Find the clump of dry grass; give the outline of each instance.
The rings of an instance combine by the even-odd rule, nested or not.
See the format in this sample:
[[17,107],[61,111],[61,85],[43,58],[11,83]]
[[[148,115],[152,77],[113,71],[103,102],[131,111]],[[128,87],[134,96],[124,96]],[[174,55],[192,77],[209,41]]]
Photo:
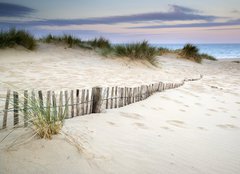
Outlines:
[[0,34],[0,48],[13,47],[17,45],[19,45],[25,47],[26,49],[33,50],[36,48],[36,41],[34,37],[28,32],[24,30],[17,30],[14,28],[13,28],[6,31],[1,31]]
[[61,108],[59,108],[63,111],[59,112],[57,106],[51,107],[44,107],[43,108],[42,103],[39,99],[34,99],[36,100],[30,100],[27,111],[27,119],[30,125],[40,138],[51,139],[52,135],[56,135],[57,134],[61,131],[66,114],[66,110],[67,104]]
[[122,57],[128,57],[134,60],[146,60],[151,63],[151,64],[156,65],[156,56],[158,55],[158,51],[157,48],[150,46],[147,41],[143,41],[143,42],[129,44],[121,45],[116,45],[114,48],[114,52],[117,56]]
[[198,50],[197,46],[190,44],[186,44],[181,51],[180,54],[183,58],[186,58],[194,61],[198,63],[201,63],[202,59],[202,58],[199,53],[199,48]]

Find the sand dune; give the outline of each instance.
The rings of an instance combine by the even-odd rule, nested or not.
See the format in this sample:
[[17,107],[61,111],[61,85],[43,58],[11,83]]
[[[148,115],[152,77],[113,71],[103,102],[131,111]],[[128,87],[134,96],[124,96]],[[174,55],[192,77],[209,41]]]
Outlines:
[[[15,51],[9,50],[1,51],[0,59],[1,80],[16,84],[23,88],[34,88],[38,87],[45,90],[50,89],[59,90],[63,88],[68,89],[86,87],[97,85],[109,86],[114,85],[134,85],[145,84],[156,81],[177,81],[187,77],[192,78],[202,74],[204,78],[198,81],[190,82],[179,88],[158,93],[145,100],[119,109],[107,110],[103,113],[84,116],[66,120],[63,131],[73,141],[78,144],[79,149],[67,140],[64,135],[55,136],[53,140],[40,140],[36,138],[17,146],[7,149],[10,143],[19,136],[24,134],[25,138],[20,138],[19,143],[31,136],[29,130],[19,129],[12,133],[7,140],[0,144],[0,173],[115,173],[147,173],[151,174],[160,173],[177,174],[175,173],[194,174],[206,173],[211,174],[237,174],[240,170],[240,113],[240,68],[239,64],[228,61],[220,61],[216,62],[208,61],[198,64],[177,58],[173,55],[159,56],[160,68],[151,68],[141,63],[133,62],[128,64],[128,60],[110,59],[102,58],[93,53],[70,49],[65,49],[53,46],[49,47],[42,45],[38,51],[31,53],[24,51]],[[8,132],[3,130],[0,134],[1,139]],[[15,69],[11,69],[14,64]]]

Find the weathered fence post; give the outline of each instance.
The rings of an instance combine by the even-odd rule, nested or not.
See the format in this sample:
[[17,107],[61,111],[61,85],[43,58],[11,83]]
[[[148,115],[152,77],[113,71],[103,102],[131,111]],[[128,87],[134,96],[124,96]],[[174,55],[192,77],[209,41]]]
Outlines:
[[80,115],[80,111],[79,100],[80,102],[79,95],[79,89],[77,89],[76,92],[76,116],[79,116]]
[[24,113],[24,127],[27,127],[28,123],[28,111],[27,113],[28,109],[28,92],[26,89],[24,92],[24,111],[23,109]]
[[92,87],[93,97],[93,102],[92,109],[92,113],[100,113],[101,111],[102,95],[102,88],[98,87],[94,87],[93,89]]
[[108,109],[108,104],[109,92],[109,87],[107,87],[106,92],[106,109]]
[[85,109],[84,105],[85,107],[85,89],[82,90],[81,101],[81,115],[84,115],[85,113],[84,109]]
[[10,90],[7,90],[6,98],[5,107],[3,121],[3,127],[1,128],[5,129],[7,125],[7,119],[8,111],[10,96]]
[[116,85],[115,90],[115,106],[113,107],[117,108],[118,107],[117,103],[118,99],[118,87]]
[[19,99],[18,92],[14,91],[13,93],[13,97],[14,109],[14,126],[18,124],[19,122]]
[[110,109],[114,108],[113,107],[113,103],[114,99],[113,100],[114,92],[114,87],[112,87],[111,92],[111,100]]
[[119,88],[119,95],[120,93],[119,97],[120,95],[119,100],[119,108],[122,107],[123,107],[123,88]]
[[75,91],[71,90],[70,100],[71,106],[71,117],[74,117],[74,92]]
[[87,88],[86,93],[86,107],[85,114],[86,114],[90,113],[88,111],[89,106],[88,108],[89,104],[89,90]]
[[68,118],[69,118],[69,110],[68,99],[69,101],[68,96],[68,91],[66,91],[64,92],[65,96],[65,115],[66,113],[65,117]]
[[55,93],[56,92],[52,91],[52,103],[54,115],[57,116],[57,106]]
[[58,107],[59,109],[58,113],[59,111],[59,116],[61,116],[62,118],[63,114],[63,93],[64,92],[60,91],[59,102],[59,107]]
[[43,103],[43,96],[42,91],[38,91],[39,102],[40,106],[41,112],[43,112],[43,106],[44,108]]

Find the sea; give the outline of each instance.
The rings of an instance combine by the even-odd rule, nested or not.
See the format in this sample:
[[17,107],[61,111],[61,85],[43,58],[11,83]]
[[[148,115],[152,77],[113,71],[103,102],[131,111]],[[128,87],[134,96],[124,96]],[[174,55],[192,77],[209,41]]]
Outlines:
[[[206,53],[213,56],[218,59],[226,59],[240,58],[240,43],[238,44],[193,44],[195,45],[199,48],[199,52],[202,53]],[[183,48],[184,44],[152,44],[153,46],[166,48],[171,49],[179,49]]]

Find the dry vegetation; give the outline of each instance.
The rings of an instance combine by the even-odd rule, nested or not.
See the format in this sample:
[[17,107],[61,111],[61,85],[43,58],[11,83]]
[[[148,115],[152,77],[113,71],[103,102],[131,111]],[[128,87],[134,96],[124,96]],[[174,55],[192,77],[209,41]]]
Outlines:
[[[217,60],[214,57],[207,54],[200,54],[197,46],[190,44],[186,44],[182,49],[176,50],[172,50],[165,48],[159,48],[151,46],[147,41],[137,43],[123,44],[114,45],[110,43],[110,41],[102,37],[89,40],[85,41],[70,35],[57,36],[49,35],[38,40],[47,43],[62,44],[66,45],[71,48],[75,47],[76,48],[88,49],[93,50],[99,53],[104,56],[108,57],[109,56],[128,57],[134,60],[145,60],[149,62],[154,65],[156,65],[156,55],[162,55],[168,53],[174,53],[179,55],[183,58],[189,59],[199,63],[201,63],[202,59]],[[36,44],[37,40],[28,32],[23,30],[10,29],[10,30],[0,33],[0,48],[13,47],[17,45],[20,45],[30,50],[34,50],[36,48]]]

